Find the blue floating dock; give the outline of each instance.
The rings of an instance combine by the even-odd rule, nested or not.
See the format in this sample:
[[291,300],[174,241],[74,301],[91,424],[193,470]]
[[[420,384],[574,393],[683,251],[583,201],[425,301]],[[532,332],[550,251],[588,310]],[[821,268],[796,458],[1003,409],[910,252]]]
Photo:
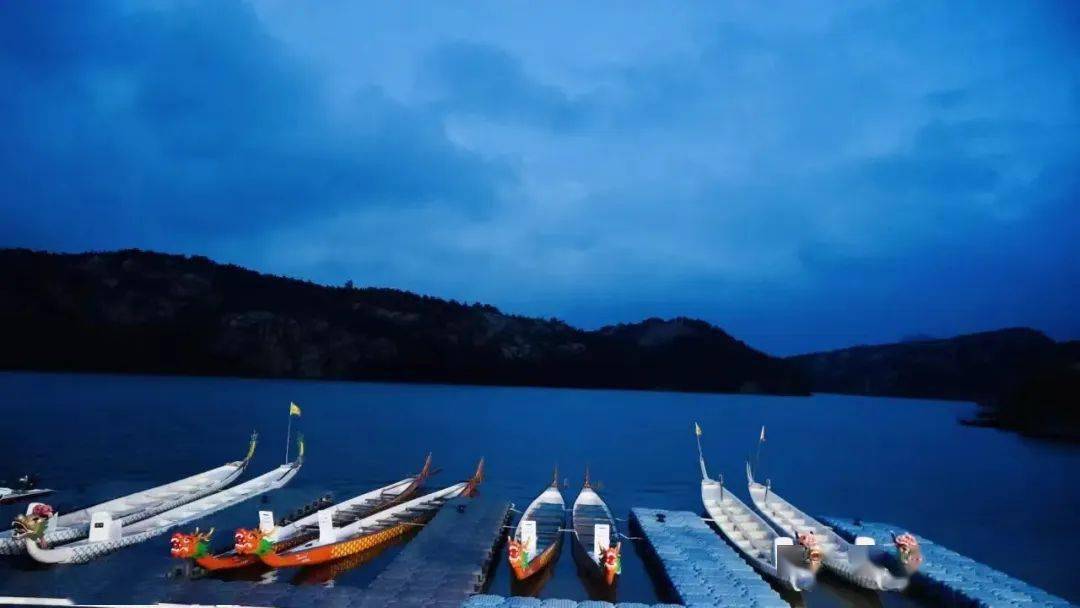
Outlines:
[[662,568],[667,579],[682,603],[688,606],[700,606],[754,608],[788,608],[789,604],[698,515],[688,511],[670,511],[635,507],[631,512],[631,524],[635,530],[639,530],[650,552]]
[[[1031,608],[1040,607],[1067,608],[1072,604],[1039,588],[948,549],[920,535],[916,535],[922,550],[924,562],[919,571],[912,579],[911,591],[943,606],[1008,607]],[[891,532],[904,530],[903,527],[888,524],[868,522],[857,523],[852,519],[826,517],[821,519],[839,534],[851,541],[857,536],[869,536],[882,546],[892,546]]]
[[402,608],[422,607],[439,608],[457,608],[467,598],[482,591],[510,516],[510,503],[479,497],[475,498],[456,498],[446,503],[439,512],[393,561],[369,586],[360,605],[365,608],[392,605]]
[[651,605],[640,603],[622,602],[613,604],[605,601],[579,601],[564,599],[541,599],[530,597],[505,597],[493,595],[479,595],[469,598],[460,608],[683,608],[674,604],[659,604]]

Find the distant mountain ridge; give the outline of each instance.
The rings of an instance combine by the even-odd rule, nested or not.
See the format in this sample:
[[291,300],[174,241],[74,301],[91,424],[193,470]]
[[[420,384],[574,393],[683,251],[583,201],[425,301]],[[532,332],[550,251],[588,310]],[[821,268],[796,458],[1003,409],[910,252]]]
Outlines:
[[792,394],[808,395],[808,385],[794,364],[756,350],[706,322],[689,319],[653,319],[586,332],[561,322],[508,315],[489,305],[468,305],[392,289],[332,287],[260,273],[196,256],[171,255],[137,250],[76,254],[60,254],[4,248],[0,252],[0,328],[6,340],[0,352],[0,368],[374,380]]
[[1010,328],[940,339],[929,339],[871,346],[862,346],[789,357],[810,379],[813,391],[881,396],[970,400],[985,406],[972,424],[1009,428],[1033,435],[1080,439],[1080,342],[1056,342],[1041,332],[1028,328]]

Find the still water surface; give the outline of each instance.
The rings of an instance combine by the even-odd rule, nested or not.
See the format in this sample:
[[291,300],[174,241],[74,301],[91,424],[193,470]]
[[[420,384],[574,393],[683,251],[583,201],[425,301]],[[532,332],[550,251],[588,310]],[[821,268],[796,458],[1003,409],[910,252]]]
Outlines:
[[[31,470],[58,491],[49,501],[63,512],[165,482],[242,457],[250,430],[260,431],[261,443],[246,479],[283,461],[288,401],[300,403],[304,414],[293,427],[307,437],[309,459],[291,485],[270,495],[266,505],[252,501],[212,516],[200,526],[217,526],[219,547],[237,526],[254,526],[259,507],[283,513],[329,491],[341,500],[416,472],[428,450],[442,471],[428,487],[442,487],[469,476],[480,456],[487,459],[487,478],[480,491],[524,507],[549,481],[555,464],[566,481],[566,503],[574,501],[586,463],[616,517],[625,518],[632,505],[701,511],[692,421],[701,422],[710,472],[723,475],[745,500],[743,462],[753,450],[761,424],[769,430],[759,469],[784,496],[808,512],[895,523],[1074,601],[1080,600],[1080,585],[1071,566],[1075,532],[1080,528],[1079,449],[956,424],[971,406],[957,403],[822,395],[804,398],[614,391],[60,374],[0,373],[0,415],[5,422],[3,478]],[[0,595],[42,594],[120,601],[136,586],[141,592],[171,585],[167,535],[84,565],[42,569],[22,559],[0,561]],[[279,583],[313,584],[332,578],[334,585],[364,586],[401,550],[399,545],[341,572],[287,571],[274,575]],[[808,606],[907,604],[902,598],[861,594],[841,585],[823,584],[800,600]],[[639,557],[627,550],[617,597],[619,601],[662,601]],[[537,595],[581,599],[589,597],[567,550]],[[513,592],[504,559],[500,559],[489,592],[503,594]],[[20,511],[19,506],[0,507],[4,523]]]

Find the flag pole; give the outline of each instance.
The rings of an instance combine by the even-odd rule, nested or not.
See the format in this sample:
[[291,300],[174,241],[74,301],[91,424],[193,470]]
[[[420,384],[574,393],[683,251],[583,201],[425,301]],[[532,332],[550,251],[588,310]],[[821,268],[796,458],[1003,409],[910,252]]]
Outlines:
[[290,410],[288,416],[288,421],[287,434],[285,454],[285,463],[289,462],[288,458],[291,439],[291,421],[293,417],[290,405]]
[[759,472],[759,466],[761,447],[764,442],[765,432],[765,426],[763,425],[760,433],[755,456],[754,470],[755,474]]
[[703,457],[701,442],[701,430],[699,425],[695,421],[695,433],[699,455],[699,464],[703,479],[709,479]]

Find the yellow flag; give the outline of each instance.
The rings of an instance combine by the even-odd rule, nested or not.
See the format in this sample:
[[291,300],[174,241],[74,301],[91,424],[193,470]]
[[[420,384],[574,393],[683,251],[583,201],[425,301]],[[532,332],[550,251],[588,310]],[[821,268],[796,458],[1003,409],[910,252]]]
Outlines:
[[299,406],[294,403],[290,402],[289,414],[293,416],[301,416],[301,410]]
[[700,426],[695,421],[694,425],[695,429],[695,433],[698,437],[702,436],[702,430]]

